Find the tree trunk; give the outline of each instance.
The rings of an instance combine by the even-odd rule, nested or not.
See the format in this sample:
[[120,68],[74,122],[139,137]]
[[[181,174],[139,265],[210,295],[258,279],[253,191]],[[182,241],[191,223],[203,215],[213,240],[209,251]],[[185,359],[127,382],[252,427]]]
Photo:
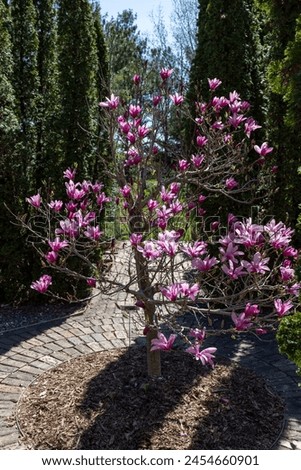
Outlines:
[[152,300],[153,296],[153,291],[149,276],[147,264],[141,253],[136,250],[135,255],[137,278],[139,289],[144,296],[145,307],[144,311],[145,315],[145,322],[149,329],[146,339],[147,339],[147,361],[148,375],[151,377],[161,376],[161,362],[160,351],[151,352],[151,340],[157,337],[158,331],[155,324],[155,305],[147,302],[147,299]]

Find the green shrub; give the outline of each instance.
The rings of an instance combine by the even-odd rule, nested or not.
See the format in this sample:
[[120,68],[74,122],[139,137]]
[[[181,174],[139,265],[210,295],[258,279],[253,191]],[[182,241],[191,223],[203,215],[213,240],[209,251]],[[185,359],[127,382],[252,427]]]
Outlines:
[[283,318],[280,324],[277,334],[277,339],[279,351],[286,356],[297,365],[297,373],[301,376],[301,312],[296,312],[295,314]]

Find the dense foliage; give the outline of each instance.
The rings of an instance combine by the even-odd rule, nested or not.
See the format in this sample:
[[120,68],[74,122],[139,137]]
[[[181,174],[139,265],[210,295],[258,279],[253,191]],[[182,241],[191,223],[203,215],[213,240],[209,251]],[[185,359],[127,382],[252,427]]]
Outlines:
[[31,189],[46,184],[49,192],[55,190],[59,173],[67,165],[77,165],[84,175],[100,172],[105,163],[103,157],[109,155],[100,113],[97,103],[107,95],[108,79],[107,59],[99,8],[93,8],[89,0],[80,0],[76,3],[72,0],[12,0],[8,2],[1,0],[0,8],[0,184],[1,203],[0,208],[0,277],[1,303],[27,299],[29,279],[35,276],[35,264],[30,246],[25,235],[15,228],[10,211],[16,214],[25,213],[25,197]]

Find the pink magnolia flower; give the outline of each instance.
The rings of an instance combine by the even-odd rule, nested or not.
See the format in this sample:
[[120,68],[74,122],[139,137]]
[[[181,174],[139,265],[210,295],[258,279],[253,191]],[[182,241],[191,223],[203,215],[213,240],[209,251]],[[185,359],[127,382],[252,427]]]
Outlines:
[[225,184],[226,189],[231,190],[235,189],[239,185],[237,181],[232,177],[226,179]]
[[235,91],[231,92],[229,94],[229,99],[230,103],[232,103],[237,100],[240,100],[240,95]]
[[196,258],[206,253],[206,249],[207,245],[205,242],[201,241],[197,241],[194,243],[186,243],[181,246],[181,251],[185,253],[190,257],[192,258]]
[[237,257],[245,255],[244,254],[244,252],[240,251],[238,246],[230,242],[226,247],[226,249],[222,248],[224,247],[219,248],[219,249],[221,256],[221,261],[223,262],[230,261],[230,260],[234,263],[238,263]]
[[96,201],[98,206],[101,208],[103,207],[103,203],[104,204],[111,201],[111,198],[106,196],[107,195],[103,192],[97,195],[97,199]]
[[228,121],[230,125],[231,125],[236,129],[242,122],[246,120],[246,118],[241,114],[234,113],[233,115],[229,117]]
[[127,185],[126,185],[122,188],[120,188],[120,192],[121,192],[124,198],[126,198],[130,195],[131,191],[131,187]]
[[174,342],[177,336],[176,334],[171,334],[169,338],[167,339],[163,333],[158,332],[157,339],[152,339],[151,344],[152,345],[151,350],[152,352],[158,350],[168,351],[172,349],[173,345]]
[[30,287],[34,290],[38,291],[40,293],[45,293],[48,289],[49,287],[52,283],[52,277],[48,275],[42,275],[39,280],[33,282]]
[[96,287],[96,279],[94,278],[88,278],[86,282],[87,282],[88,286],[94,288]]
[[86,237],[96,241],[99,240],[99,239],[103,233],[100,229],[99,226],[88,226],[84,234]]
[[275,299],[274,301],[274,305],[277,313],[279,317],[282,317],[286,315],[288,311],[292,309],[293,308],[293,304],[290,300],[282,302],[282,300],[280,299]]
[[201,345],[197,344],[194,346],[192,346],[186,349],[186,351],[194,356],[196,360],[200,360],[203,365],[209,364],[213,368],[214,368],[214,364],[213,360],[215,356],[214,355],[217,349],[215,347],[211,347],[204,349],[200,351],[200,346]]
[[206,333],[206,328],[205,326],[202,330],[196,329],[198,328],[192,329],[190,330],[189,335],[190,336],[195,338],[199,341],[203,341],[205,339]]
[[104,102],[100,102],[99,105],[101,107],[109,108],[111,110],[116,109],[119,105],[119,97],[118,97],[113,94],[112,93],[110,98],[106,97],[106,101]]
[[175,95],[170,95],[170,98],[175,106],[178,106],[182,104],[184,100],[184,96],[181,95],[177,93],[173,94]]
[[65,182],[67,196],[71,199],[78,201],[84,197],[86,193],[85,192],[81,187],[80,183],[74,183],[73,180],[70,180],[69,183]]
[[194,301],[200,289],[198,284],[196,283],[191,286],[187,282],[183,282],[179,284],[180,292],[184,297],[188,297],[192,300]]
[[136,118],[140,114],[142,110],[140,106],[138,105],[136,105],[130,104],[129,109],[129,113],[131,117]]
[[56,229],[56,235],[64,234],[65,235],[71,238],[77,237],[79,233],[79,225],[77,221],[73,220],[66,219],[62,221],[61,220],[59,224],[61,228],[60,229]]
[[161,248],[162,252],[162,253],[166,253],[168,256],[173,257],[174,257],[177,251],[177,243],[173,240],[165,240],[163,241],[158,241],[158,246]]
[[60,210],[61,210],[63,206],[63,202],[60,200],[54,200],[56,201],[52,201],[47,205],[53,210],[55,211],[53,212],[60,212]]
[[160,75],[163,81],[166,81],[172,74],[173,73],[173,69],[162,68],[160,72]]
[[149,130],[145,125],[141,125],[143,126],[138,126],[138,136],[142,139],[150,132],[150,128]]
[[193,164],[196,167],[194,168],[199,168],[202,164],[205,158],[206,157],[202,154],[203,155],[192,155],[191,160]]
[[156,209],[159,205],[159,203],[157,201],[150,199],[147,203],[148,208],[150,212],[151,212]]
[[228,267],[226,264],[221,265],[223,266],[222,267],[223,272],[233,280],[237,279],[241,276],[243,276],[247,274],[244,270],[243,266],[237,266],[233,263],[234,262],[230,260],[228,261],[229,265]]
[[136,233],[132,233],[130,237],[130,242],[132,246],[138,246],[141,242],[143,237],[142,234]]
[[258,145],[254,145],[254,149],[259,155],[264,157],[265,156],[273,151],[273,147],[268,147],[268,143],[266,142],[265,142],[259,147]]
[[158,106],[158,105],[161,101],[162,100],[162,96],[158,95],[154,96],[153,97],[153,104],[155,107]]
[[64,178],[71,180],[74,180],[75,178],[76,173],[76,169],[73,169],[70,168],[66,169],[63,173]]
[[178,194],[180,191],[181,187],[181,183],[174,182],[170,184],[170,190],[173,194],[178,195]]
[[177,198],[175,201],[174,201],[170,204],[170,208],[172,212],[173,215],[175,215],[179,213],[183,210],[183,206]]
[[57,252],[55,251],[52,251],[48,252],[45,256],[46,260],[51,264],[55,264],[56,263],[59,256]]
[[172,301],[176,301],[180,295],[181,293],[181,287],[179,283],[175,283],[167,287],[161,288],[161,292],[165,298],[166,297],[168,300]]
[[288,266],[281,266],[280,269],[280,273],[282,281],[286,282],[290,280],[294,277],[296,271]]
[[120,122],[119,125],[119,126],[121,130],[124,134],[128,134],[131,128],[131,126],[128,122],[124,120],[125,121]]
[[183,159],[181,161],[180,159],[178,163],[179,169],[182,172],[186,171],[189,167],[189,162],[187,160]]
[[145,242],[144,246],[137,246],[137,250],[142,253],[143,257],[150,260],[154,260],[161,256],[163,254],[162,253],[158,246],[152,241],[149,241]]
[[40,195],[41,194],[37,194],[25,199],[27,200],[26,201],[32,206],[36,208],[39,208],[41,205],[42,199]]
[[198,135],[196,139],[196,144],[200,147],[201,147],[205,146],[208,142],[208,138],[204,136],[200,135]]
[[288,287],[286,287],[287,293],[292,295],[297,296],[299,295],[299,292],[301,288],[301,284],[299,283],[294,283],[294,284]]
[[253,273],[264,274],[271,269],[267,266],[267,262],[268,263],[270,258],[263,258],[261,254],[262,253],[256,252],[253,257],[252,261],[250,262],[243,260],[241,263],[246,269],[249,273]]
[[251,132],[255,131],[257,129],[263,127],[259,125],[258,125],[254,119],[252,118],[248,118],[245,123],[245,127],[244,125],[246,135],[250,138]]
[[209,88],[211,91],[215,91],[222,83],[222,81],[216,78],[212,79],[209,79],[208,77]]
[[51,248],[53,251],[57,252],[63,248],[67,247],[70,244],[65,240],[60,240],[59,236],[58,238],[57,236],[54,241],[48,240],[48,243]]
[[135,85],[139,85],[141,81],[141,76],[138,74],[134,74],[133,78],[132,78]]
[[283,251],[283,256],[286,257],[290,257],[297,258],[298,254],[298,250],[293,247],[289,246],[287,246]]
[[252,324],[250,318],[246,317],[245,311],[238,316],[233,312],[231,316],[233,322],[237,331],[243,331],[249,328]]
[[220,262],[214,257],[211,257],[211,259],[209,255],[203,259],[199,258],[194,258],[192,261],[192,266],[202,272],[204,272],[208,271],[214,266]]
[[247,303],[244,311],[246,319],[248,317],[257,316],[260,312],[260,310],[257,304],[253,304]]

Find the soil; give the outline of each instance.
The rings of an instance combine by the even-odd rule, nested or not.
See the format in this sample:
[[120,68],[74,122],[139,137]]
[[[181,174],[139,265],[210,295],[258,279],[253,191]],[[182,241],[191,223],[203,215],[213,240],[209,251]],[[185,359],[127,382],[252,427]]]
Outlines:
[[83,449],[87,450],[106,449],[121,450],[140,449],[203,450],[230,449],[266,450],[274,447],[283,430],[284,417],[284,403],[267,385],[265,381],[251,371],[223,358],[217,358],[215,368],[205,367],[184,352],[162,353],[163,378],[150,379],[146,374],[145,349],[136,345],[127,349],[94,353],[68,361],[41,375],[23,393],[17,407],[17,420],[24,444],[30,449],[47,449],[64,450]]

